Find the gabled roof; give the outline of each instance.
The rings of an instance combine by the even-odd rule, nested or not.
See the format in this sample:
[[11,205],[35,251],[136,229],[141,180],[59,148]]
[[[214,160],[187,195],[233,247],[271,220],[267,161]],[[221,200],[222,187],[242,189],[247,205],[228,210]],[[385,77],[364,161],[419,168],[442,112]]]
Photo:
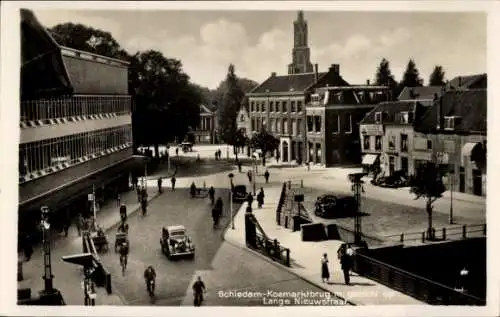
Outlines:
[[382,124],[400,123],[397,118],[401,112],[414,112],[416,113],[415,117],[418,118],[421,114],[425,108],[422,104],[417,101],[396,101],[394,102],[382,102],[377,105],[372,111],[368,112],[360,123],[361,124],[376,124],[375,117],[375,113],[380,112],[385,114],[383,119]]
[[248,112],[249,112],[248,97],[245,96],[243,99],[239,110],[242,110],[243,109],[247,111]]
[[[443,117],[450,116],[457,116],[461,119],[456,122],[454,131],[459,132],[487,132],[487,89],[475,89],[473,90],[455,90],[447,91],[442,97],[442,108],[441,112]],[[425,132],[437,132],[439,104],[437,103],[429,109],[423,117],[417,128],[418,131]]]
[[212,114],[213,112],[212,110],[208,108],[208,106],[201,104],[200,107],[200,114],[206,113],[208,114]]
[[[449,81],[447,85],[447,89],[469,89],[473,88],[474,85],[478,83],[482,80],[486,80],[487,79],[487,75],[488,74],[484,73],[483,74],[479,74],[462,76],[458,76]],[[486,88],[486,86],[484,87],[480,87],[482,88]]]
[[[272,75],[262,83],[249,92],[249,94],[264,93],[287,92],[293,91],[297,92],[304,91],[308,88],[315,83],[315,73],[300,73],[298,74],[282,75],[280,76]],[[327,72],[318,73],[318,80],[319,80],[329,73]]]
[[438,96],[442,93],[443,87],[439,86],[423,86],[421,87],[404,87],[398,98],[399,101],[408,100],[433,100],[436,93]]

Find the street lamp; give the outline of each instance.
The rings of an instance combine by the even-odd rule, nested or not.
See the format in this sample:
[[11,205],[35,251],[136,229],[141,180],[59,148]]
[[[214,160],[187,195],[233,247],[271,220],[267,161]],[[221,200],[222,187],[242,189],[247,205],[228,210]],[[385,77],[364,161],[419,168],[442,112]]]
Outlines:
[[171,172],[170,171],[170,150],[169,152],[170,146],[167,145],[166,147],[167,153],[167,173]]
[[235,228],[234,224],[233,205],[233,187],[234,189],[233,180],[234,174],[232,173],[231,172],[228,176],[230,180],[230,202],[229,200],[230,207],[231,225],[231,229],[234,230]]
[[40,225],[42,233],[43,252],[44,258],[44,289],[40,293],[47,305],[60,305],[64,303],[62,296],[58,290],[53,287],[53,277],[51,265],[51,255],[49,233],[50,225],[48,217],[50,211],[47,206],[42,206],[40,210],[41,210],[41,218]]
[[454,175],[453,165],[450,165],[449,179],[450,191],[450,207],[449,220],[449,224],[453,224],[453,197]]
[[69,263],[83,266],[84,270],[84,279],[83,283],[84,295],[84,306],[95,306],[95,301],[96,295],[94,283],[92,282],[91,275],[95,270],[93,266],[94,256],[90,253],[79,254],[66,256],[62,256],[62,260]]
[[358,246],[362,244],[362,236],[361,211],[360,207],[361,203],[361,193],[364,192],[363,186],[363,182],[361,178],[367,175],[366,173],[353,173],[349,175],[349,179],[352,183],[352,190],[354,194],[356,202],[355,224],[354,229],[354,244],[358,245]]
[[256,154],[254,151],[252,158],[253,157],[253,176],[253,194],[255,197],[256,193],[256,183],[257,171],[256,164],[257,166],[256,159],[257,161]]

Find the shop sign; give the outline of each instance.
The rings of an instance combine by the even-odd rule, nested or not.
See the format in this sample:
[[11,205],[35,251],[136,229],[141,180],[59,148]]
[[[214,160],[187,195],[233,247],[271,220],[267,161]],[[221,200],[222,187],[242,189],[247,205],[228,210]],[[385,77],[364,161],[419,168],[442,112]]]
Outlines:
[[366,125],[361,125],[361,133],[364,135],[383,135],[384,133],[383,125],[375,124],[370,124]]

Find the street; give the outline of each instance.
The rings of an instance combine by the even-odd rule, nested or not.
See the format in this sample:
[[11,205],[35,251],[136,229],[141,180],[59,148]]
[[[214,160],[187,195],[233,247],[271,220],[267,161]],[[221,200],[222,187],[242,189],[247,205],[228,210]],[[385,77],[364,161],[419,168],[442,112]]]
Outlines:
[[[176,187],[176,191],[172,191],[166,184],[164,193],[149,204],[147,216],[143,217],[139,212],[128,218],[130,247],[127,271],[123,277],[119,263],[119,256],[111,250],[100,258],[112,275],[114,291],[129,305],[150,305],[150,300],[146,291],[143,274],[147,266],[152,265],[157,272],[156,305],[166,305],[170,306],[191,305],[192,296],[190,288],[196,276],[201,275],[207,284],[209,291],[204,305],[262,305],[263,298],[241,298],[224,295],[218,291],[233,291],[249,290],[264,293],[271,291],[302,291],[307,290],[323,294],[324,292],[284,270],[248,252],[223,241],[222,237],[223,229],[213,229],[212,224],[210,203],[208,198],[190,198],[188,188]],[[196,254],[194,259],[168,260],[160,248],[161,228],[170,225],[184,225],[195,244]],[[216,188],[216,197],[223,197],[224,213],[220,226],[222,228],[229,224],[230,219],[228,210],[229,202],[229,193],[227,188]],[[213,184],[225,184],[229,182],[226,171],[205,178],[207,187]],[[218,165],[227,166],[226,162],[216,162],[210,161],[197,168],[219,171]],[[194,179],[201,186],[199,179],[195,176],[180,179],[180,186],[190,184]],[[115,226],[106,234],[114,245]],[[243,181],[243,173],[237,176]],[[237,210],[239,206],[235,204],[233,209]],[[329,304],[339,304],[333,301]],[[278,300],[275,304],[280,305]]]

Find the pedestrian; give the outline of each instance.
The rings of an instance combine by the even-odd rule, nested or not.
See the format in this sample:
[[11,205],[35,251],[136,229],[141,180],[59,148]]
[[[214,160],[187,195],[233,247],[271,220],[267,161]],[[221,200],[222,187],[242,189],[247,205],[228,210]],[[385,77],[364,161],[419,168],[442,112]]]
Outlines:
[[117,189],[116,194],[116,198],[118,208],[121,204],[121,196],[119,191]]
[[209,197],[211,201],[212,206],[213,205],[215,201],[215,190],[213,186],[211,186],[208,192],[209,193]]
[[136,175],[134,175],[132,176],[132,180],[133,188],[136,189],[137,189],[138,181],[138,179]]
[[247,175],[247,176],[250,184],[252,181],[252,174],[251,170],[248,170]]
[[190,187],[190,193],[192,198],[194,198],[196,193],[196,186],[194,181],[193,181]]
[[347,252],[347,247],[346,250],[342,255],[340,261],[342,272],[343,270],[344,280],[346,285],[350,285],[350,275],[349,273],[351,269],[352,265],[352,256],[348,255]]
[[258,207],[259,209],[262,208],[262,207],[264,203],[264,196],[265,198],[264,192],[262,186],[257,196]]
[[220,161],[222,153],[220,149],[218,151],[218,155]]
[[265,173],[264,174],[265,180],[267,185],[269,182],[269,177],[270,175],[268,170],[266,169]]
[[141,189],[138,185],[136,188],[137,196],[137,200],[140,204],[141,200]]
[[221,197],[219,197],[216,202],[215,204],[215,208],[218,212],[220,217],[222,215],[223,207],[223,202]]
[[175,176],[172,176],[171,179],[172,191],[176,191],[175,190],[176,179]]
[[322,282],[324,283],[328,283],[329,281],[330,275],[328,265],[329,261],[325,252],[323,255],[323,257],[321,260],[321,274]]
[[77,217],[76,223],[77,233],[78,231],[78,236],[81,236],[81,232],[83,225],[83,217],[81,213],[79,213]]
[[238,164],[237,162],[239,173],[243,172],[242,171],[242,165],[241,161],[238,160]]
[[214,206],[212,210],[213,227],[216,228],[218,224],[219,211],[218,211],[216,206]]
[[179,157],[179,148],[177,147],[175,151],[177,157],[178,155]]
[[159,177],[157,182],[158,184],[158,191],[161,195],[162,191],[162,179],[163,178]]
[[249,206],[250,206],[251,208],[253,200],[253,195],[249,192],[247,196],[247,200],[246,198],[248,205]]

